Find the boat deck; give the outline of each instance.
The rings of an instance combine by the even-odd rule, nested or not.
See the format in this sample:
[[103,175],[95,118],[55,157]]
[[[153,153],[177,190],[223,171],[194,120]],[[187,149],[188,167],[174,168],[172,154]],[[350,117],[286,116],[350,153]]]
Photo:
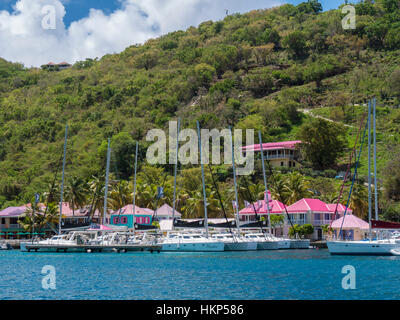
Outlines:
[[27,252],[89,252],[87,253],[94,252],[141,252],[148,251],[152,253],[161,251],[161,245],[131,244],[133,245],[127,244],[103,245],[92,245],[86,244],[70,246],[72,245],[39,244],[31,243],[25,243],[23,249],[21,246],[21,250]]

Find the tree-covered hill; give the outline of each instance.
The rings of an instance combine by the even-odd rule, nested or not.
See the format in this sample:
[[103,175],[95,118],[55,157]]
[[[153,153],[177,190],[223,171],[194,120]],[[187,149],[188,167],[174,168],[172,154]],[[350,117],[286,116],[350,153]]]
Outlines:
[[[313,114],[355,126],[342,127],[346,149],[351,147],[365,108],[361,105],[374,95],[378,101],[378,114],[379,174],[383,175],[389,162],[395,160],[400,154],[400,106],[400,8],[397,0],[364,1],[356,4],[357,26],[355,30],[344,30],[342,26],[343,15],[340,9],[323,12],[317,1],[313,0],[296,6],[286,5],[271,9],[231,15],[220,21],[208,21],[184,31],[177,31],[139,45],[133,45],[119,54],[110,54],[98,59],[76,62],[71,69],[60,71],[26,69],[23,65],[0,60],[0,203],[1,207],[29,202],[35,192],[48,192],[60,163],[65,124],[70,126],[67,169],[67,180],[77,176],[86,180],[100,172],[104,164],[104,148],[107,137],[113,137],[114,155],[112,169],[117,177],[128,180],[133,171],[133,142],[138,139],[143,159],[148,143],[144,141],[147,131],[152,128],[167,129],[169,120],[181,117],[183,127],[194,128],[197,119],[203,128],[251,128],[262,131],[265,142],[297,138]],[[348,156],[341,154],[335,164],[317,170],[338,169],[347,161]],[[364,156],[360,174],[366,173]],[[313,109],[311,114],[303,114],[302,109]]]

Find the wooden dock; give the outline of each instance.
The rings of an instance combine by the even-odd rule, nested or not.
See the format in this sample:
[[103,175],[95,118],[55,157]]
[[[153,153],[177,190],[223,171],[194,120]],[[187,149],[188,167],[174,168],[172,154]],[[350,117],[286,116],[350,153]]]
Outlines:
[[21,244],[21,251],[28,252],[65,252],[63,253],[72,252],[84,252],[88,253],[101,252],[116,252],[120,253],[129,252],[148,252],[152,253],[155,252],[159,253],[161,250],[161,245],[145,244],[137,244],[133,245],[127,244],[103,245],[91,245],[87,244],[77,245],[63,245],[47,244],[29,243]]

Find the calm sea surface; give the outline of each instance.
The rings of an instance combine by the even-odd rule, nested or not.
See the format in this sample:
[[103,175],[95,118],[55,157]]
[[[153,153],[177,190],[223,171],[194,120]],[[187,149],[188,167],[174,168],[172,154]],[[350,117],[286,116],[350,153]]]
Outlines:
[[[344,257],[330,256],[327,250],[264,251],[250,252],[200,253],[105,253],[101,254],[73,253],[26,253],[15,251],[0,251],[0,299],[125,299],[289,299],[400,299],[400,257]],[[356,268],[356,290],[342,290],[342,267],[350,264]],[[56,290],[43,290],[41,269],[46,265],[53,265],[56,271]]]

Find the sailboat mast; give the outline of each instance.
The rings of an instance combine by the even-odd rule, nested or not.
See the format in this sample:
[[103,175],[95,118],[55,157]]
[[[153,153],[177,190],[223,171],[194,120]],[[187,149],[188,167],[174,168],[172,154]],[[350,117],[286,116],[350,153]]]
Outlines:
[[108,139],[107,159],[106,170],[105,189],[104,201],[103,220],[103,225],[105,225],[106,220],[107,206],[108,188],[109,176],[110,158],[110,139]]
[[374,185],[375,205],[375,219],[379,221],[378,206],[378,194],[377,175],[377,168],[376,155],[377,151],[376,132],[376,99],[374,96],[373,101],[373,120],[374,118],[373,127],[373,131],[374,151]]
[[229,128],[230,134],[231,149],[232,155],[232,160],[233,174],[234,180],[235,200],[235,213],[236,223],[238,231],[238,235],[240,236],[239,216],[238,207],[238,194],[237,189],[236,174],[235,161],[234,150],[233,141],[232,130],[233,129]]
[[198,136],[199,144],[199,151],[201,167],[202,177],[203,195],[204,201],[204,207],[205,219],[204,221],[206,233],[206,238],[210,237],[209,236],[208,224],[207,211],[207,203],[205,186],[204,169],[202,155],[202,150],[201,135],[199,121],[197,121]]
[[264,158],[263,149],[262,139],[261,134],[261,130],[259,130],[259,139],[261,155],[262,165],[263,177],[265,189],[265,195],[267,204],[267,210],[268,220],[269,232],[271,235],[271,227],[270,210],[269,205],[268,188],[265,170]]
[[60,213],[59,218],[59,223],[58,234],[62,234],[61,233],[62,226],[61,228],[62,222],[62,210],[63,198],[64,180],[65,169],[66,157],[66,152],[68,133],[68,125],[66,125],[65,132],[64,150],[63,161],[62,180],[61,185],[60,204],[60,210],[59,208]]
[[370,240],[372,240],[371,231],[372,208],[371,187],[371,99],[368,104],[368,207],[369,227],[369,232]]
[[133,199],[133,231],[135,231],[135,224],[136,220],[135,219],[135,209],[136,205],[135,205],[136,187],[136,182],[137,168],[138,150],[138,142],[136,141],[135,159],[134,174],[134,182]]
[[[177,128],[176,147],[175,163],[174,172],[174,184],[173,203],[173,207],[172,220],[173,222],[175,217],[176,203],[176,190],[177,174],[178,160],[179,142],[180,121],[180,118],[178,118]],[[174,224],[172,221],[172,230],[174,225]]]

